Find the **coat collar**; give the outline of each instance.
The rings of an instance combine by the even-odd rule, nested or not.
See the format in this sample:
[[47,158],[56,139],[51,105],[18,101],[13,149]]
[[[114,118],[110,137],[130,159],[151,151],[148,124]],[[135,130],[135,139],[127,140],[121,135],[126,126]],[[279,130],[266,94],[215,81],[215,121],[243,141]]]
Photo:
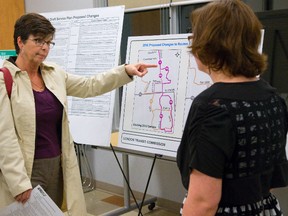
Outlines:
[[[15,62],[17,58],[17,56],[12,56],[8,58],[10,59],[6,59],[3,64],[3,67],[7,67],[9,70],[13,78],[14,78],[17,73],[21,72],[21,69],[17,67],[17,66]],[[53,63],[47,62],[46,61],[40,64],[40,68],[42,72],[46,73],[55,69],[55,65],[54,67]]]

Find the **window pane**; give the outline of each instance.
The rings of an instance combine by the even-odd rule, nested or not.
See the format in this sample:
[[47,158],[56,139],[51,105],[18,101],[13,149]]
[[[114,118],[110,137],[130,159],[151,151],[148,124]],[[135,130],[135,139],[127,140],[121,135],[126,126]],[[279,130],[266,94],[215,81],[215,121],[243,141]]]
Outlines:
[[180,33],[187,33],[191,32],[191,28],[190,17],[191,12],[196,9],[203,6],[204,5],[208,3],[199,3],[197,4],[190,5],[180,6],[180,30],[179,28]]
[[151,35],[168,34],[169,32],[169,21],[168,16],[169,12],[167,8],[163,8],[159,9],[146,11],[133,12],[125,13],[124,16],[123,30],[122,34],[121,53],[121,63],[125,63],[126,58],[127,40],[129,36],[138,36]]

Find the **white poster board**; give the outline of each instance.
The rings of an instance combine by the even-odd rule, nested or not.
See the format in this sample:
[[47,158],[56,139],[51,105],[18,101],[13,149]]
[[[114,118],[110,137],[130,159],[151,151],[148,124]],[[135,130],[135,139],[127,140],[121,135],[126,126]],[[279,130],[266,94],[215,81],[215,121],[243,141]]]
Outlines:
[[[56,29],[55,39],[54,40],[56,44],[50,52],[47,61],[51,61],[55,62],[64,68],[67,72],[79,75],[90,76],[110,69],[118,65],[124,13],[124,6],[119,6],[115,7],[106,7],[86,9],[80,10],[43,13],[50,21]],[[75,142],[82,144],[105,146],[109,146],[111,134],[115,94],[115,90],[103,95],[91,98],[84,99],[69,97],[69,115],[71,132]]]
[[209,76],[204,73],[199,71],[194,58],[188,51],[188,34],[178,34],[174,35],[145,36],[137,37],[129,37],[128,41],[127,56],[127,62],[144,62],[158,65],[158,68],[150,68],[148,74],[142,78],[136,77],[134,82],[130,83],[124,87],[121,111],[118,146],[128,149],[149,153],[175,157],[182,135],[186,120],[193,98],[212,84]]
[[[150,68],[148,74],[141,78],[137,77],[134,82],[130,83],[124,87],[122,102],[118,145],[119,147],[142,152],[167,156],[176,157],[177,150],[181,140],[188,113],[193,100],[197,95],[212,85],[212,81],[208,75],[198,70],[195,60],[188,48],[189,44],[188,38],[189,34],[176,34],[174,35],[144,36],[136,37],[129,37],[127,47],[127,63],[132,62],[144,62],[158,65],[158,68]],[[262,39],[259,48],[259,52],[262,52],[264,33],[262,30]]]

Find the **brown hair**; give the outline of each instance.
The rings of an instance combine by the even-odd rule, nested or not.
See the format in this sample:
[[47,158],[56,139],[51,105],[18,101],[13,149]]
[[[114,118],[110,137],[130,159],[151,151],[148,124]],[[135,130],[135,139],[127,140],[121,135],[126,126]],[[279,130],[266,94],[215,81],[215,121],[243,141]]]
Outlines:
[[267,63],[267,56],[258,52],[258,47],[261,41],[261,31],[262,25],[250,7],[241,1],[239,0],[217,0],[197,9],[191,13],[191,19],[193,35],[193,41],[191,46],[190,46],[192,54],[196,56],[200,61],[210,69],[217,71],[222,70],[233,76],[242,75],[246,77],[253,77],[262,73],[266,69]]
[[49,20],[43,16],[39,14],[35,13],[29,13],[20,17],[16,22],[14,26],[14,44],[16,51],[17,55],[19,52],[19,47],[17,41],[17,39],[20,35],[21,39],[21,40],[26,41],[30,35],[39,36],[43,38],[44,38],[50,35],[54,36],[55,32],[55,28],[54,28]]

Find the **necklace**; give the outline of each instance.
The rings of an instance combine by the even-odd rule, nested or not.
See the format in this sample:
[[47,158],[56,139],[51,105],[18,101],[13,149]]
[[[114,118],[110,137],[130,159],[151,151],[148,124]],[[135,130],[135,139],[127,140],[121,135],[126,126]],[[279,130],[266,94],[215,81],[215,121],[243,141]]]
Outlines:
[[40,92],[44,90],[45,88],[45,84],[42,77],[40,68],[38,68],[37,74],[35,74],[33,75],[28,73],[32,87],[32,89],[36,91],[40,91]]
[[43,81],[44,80],[41,80],[41,84],[39,84],[41,85],[37,84],[31,80],[29,81],[31,81],[33,90],[39,91],[43,91],[45,89],[45,85]]

